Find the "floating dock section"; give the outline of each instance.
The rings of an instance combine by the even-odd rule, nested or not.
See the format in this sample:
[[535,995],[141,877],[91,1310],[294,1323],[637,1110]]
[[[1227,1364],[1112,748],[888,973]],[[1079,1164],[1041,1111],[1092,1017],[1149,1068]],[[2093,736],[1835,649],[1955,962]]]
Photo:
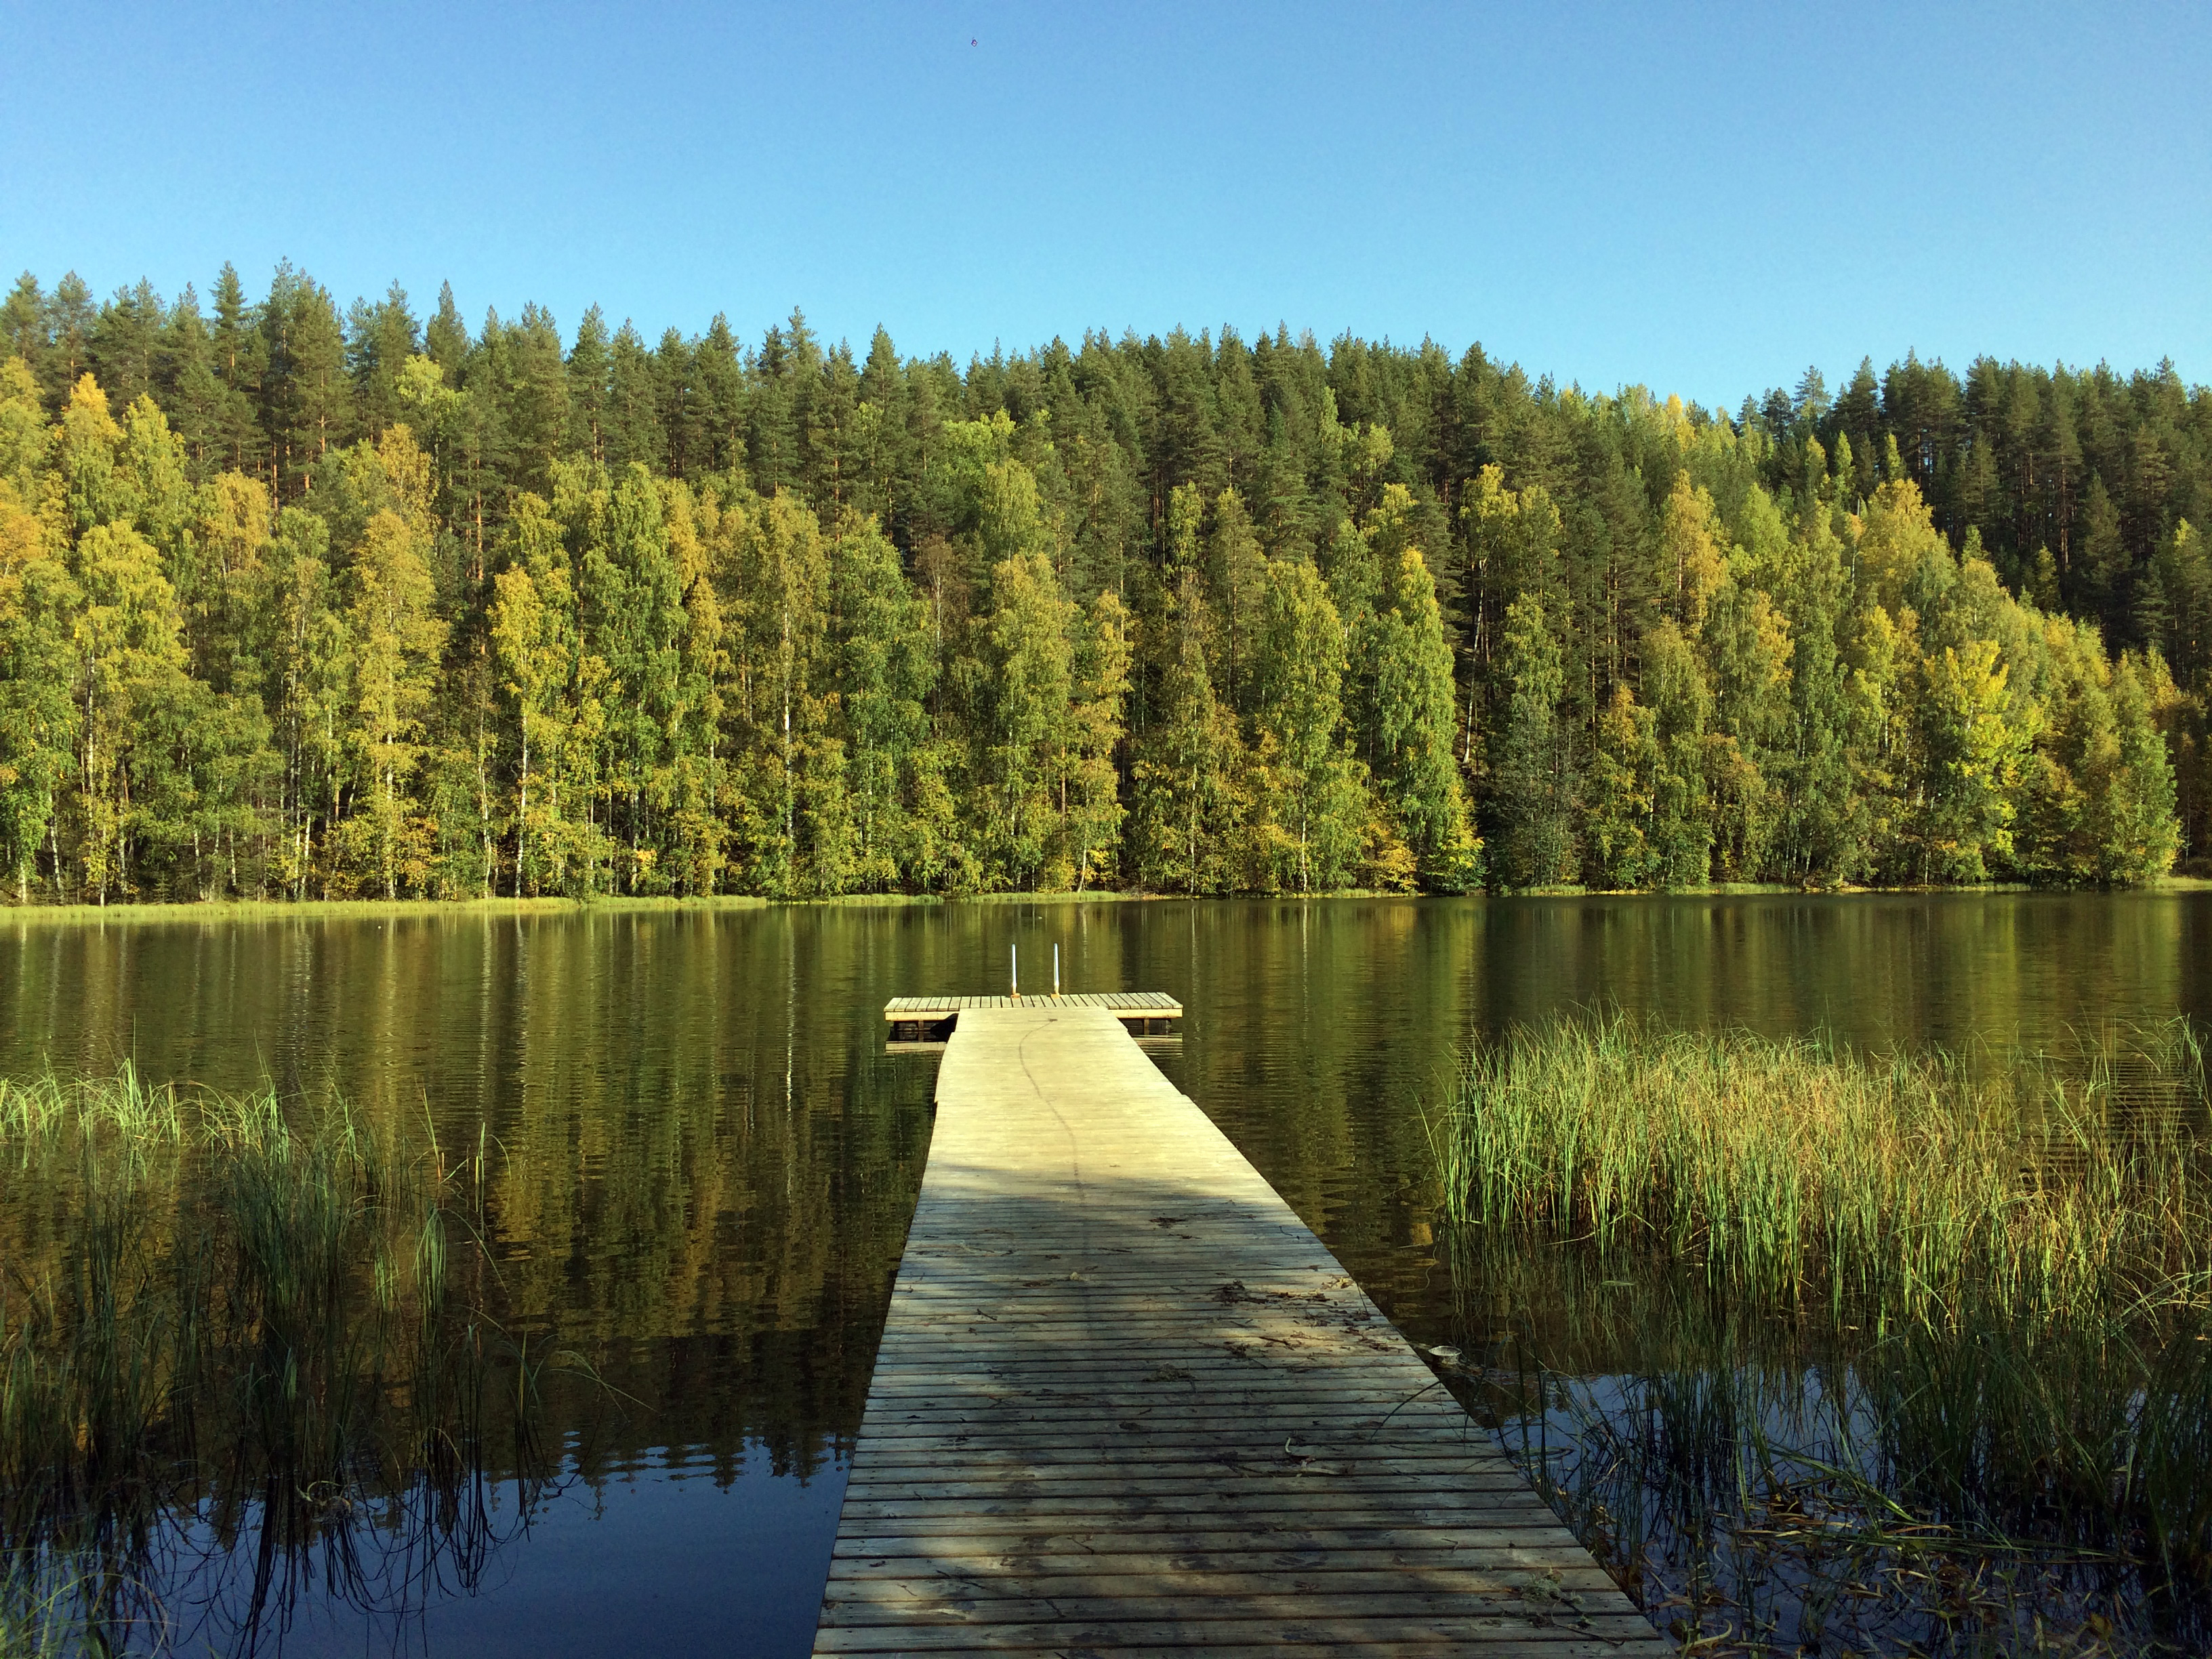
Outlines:
[[1097,1010],[1109,1012],[1135,1035],[1161,1034],[1183,1015],[1179,1000],[1162,992],[1073,994],[1063,996],[1021,998],[1009,995],[911,996],[893,998],[884,1006],[893,1042],[947,1041],[962,1012],[1048,1006],[1063,1010]]
[[1124,1006],[963,999],[940,1067],[933,1140],[854,1456],[816,1643],[816,1653],[1267,1654],[1330,1648],[1375,1652],[1654,1656],[1671,1651],[1309,1230],[1196,1106],[1169,1084],[1126,1030]]

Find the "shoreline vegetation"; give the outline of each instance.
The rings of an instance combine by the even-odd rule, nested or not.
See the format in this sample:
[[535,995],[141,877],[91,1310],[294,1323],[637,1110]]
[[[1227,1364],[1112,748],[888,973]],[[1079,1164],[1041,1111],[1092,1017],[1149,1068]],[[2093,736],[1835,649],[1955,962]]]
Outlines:
[[[773,898],[757,895],[457,897],[440,899],[262,899],[225,897],[85,903],[11,903],[0,896],[0,923],[214,922],[279,920],[410,919],[450,915],[539,916],[753,911],[776,908],[1136,903],[1189,900],[1188,893],[1095,889],[1086,891],[1011,891],[961,894],[859,893],[829,896]],[[1990,883],[1971,886],[1848,886],[1812,890],[1776,883],[1728,883],[1657,891],[1552,885],[1483,896],[1528,900],[1749,898],[1753,897],[1847,899],[1907,896],[1982,896],[2051,893],[2054,890],[2022,883]],[[1372,889],[1340,889],[1312,893],[1202,895],[1197,896],[1297,903],[1417,899],[1440,896]],[[2176,872],[2122,890],[2140,895],[2212,890],[2212,878]]]
[[1589,1250],[1600,1262],[1687,1267],[1732,1297],[1779,1307],[1812,1302],[1876,1322],[1941,1324],[1978,1300],[2010,1316],[2051,1319],[2083,1308],[2212,1298],[2212,1148],[2205,1138],[2205,1063],[2194,1033],[2184,1021],[2082,1044],[2078,1054],[1868,1055],[1820,1040],[1660,1031],[1623,1018],[1592,1017],[1512,1031],[1470,1054],[1432,1130],[1438,1143],[1448,1220],[1499,1235]]
[[206,298],[21,280],[0,303],[0,882],[19,902],[1145,892],[1206,894],[1965,885],[2132,886],[2212,856],[2211,397],[2172,372],[1867,362],[1835,396],[1817,371],[1729,412],[1631,388],[1593,395],[1468,352],[1271,332],[1084,338],[958,364],[818,341],[799,313],[748,346],[723,321],[654,344],[592,308],[566,333],[538,306],[469,326],[448,290],[426,319],[399,289],[349,308],[288,264],[256,300],[227,266]]
[[0,1654],[111,1653],[193,1644],[245,1653],[279,1644],[303,1594],[398,1612],[420,1600],[424,1572],[473,1585],[501,1540],[526,1524],[554,1474],[537,1432],[540,1380],[582,1363],[508,1336],[489,1316],[497,1275],[480,1230],[485,1148],[441,1149],[431,1134],[380,1133],[332,1099],[319,1105],[147,1083],[127,1066],[109,1079],[0,1080],[0,1164],[10,1188],[0,1268]]
[[1618,1018],[1587,1016],[1514,1031],[1469,1054],[1449,1097],[1431,1116],[1468,1334],[1441,1364],[1516,1459],[1642,1607],[1698,1651],[1746,1655],[1818,1650],[2159,1654],[2203,1651],[2212,1618],[2212,1173],[2203,1052],[2185,1023],[2100,1033],[2044,1053],[1859,1054],[1828,1042],[1665,1031]]

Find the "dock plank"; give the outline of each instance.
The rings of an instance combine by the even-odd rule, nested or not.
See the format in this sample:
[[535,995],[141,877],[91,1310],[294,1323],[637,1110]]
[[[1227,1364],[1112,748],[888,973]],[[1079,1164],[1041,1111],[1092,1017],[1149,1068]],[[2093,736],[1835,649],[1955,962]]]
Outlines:
[[1122,1022],[1181,1017],[1181,1004],[1161,994],[1092,994],[1059,998],[895,998],[884,1008],[893,1022],[958,1017],[939,1070],[932,1148],[854,1454],[817,1638],[816,1652],[1255,1653],[1318,1646],[1389,1652],[1654,1656],[1670,1650],[1282,1199],[1146,1055]]
[[1086,1009],[1103,1010],[1121,1018],[1145,1021],[1182,1018],[1184,1011],[1179,1000],[1168,994],[1153,992],[1062,994],[1036,994],[1019,998],[1004,994],[906,995],[888,999],[882,1017],[891,1023],[933,1022],[972,1012],[1045,1008],[1066,1012]]

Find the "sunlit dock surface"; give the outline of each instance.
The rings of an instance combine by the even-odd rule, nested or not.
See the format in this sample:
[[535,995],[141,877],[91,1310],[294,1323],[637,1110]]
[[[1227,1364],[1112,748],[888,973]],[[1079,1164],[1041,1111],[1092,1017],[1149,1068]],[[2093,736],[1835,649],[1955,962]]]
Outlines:
[[1115,1009],[1059,1000],[973,999],[959,1010],[938,1079],[934,1136],[851,1468],[815,1649],[817,1654],[1032,1651],[1069,1655],[1186,1650],[1259,1655],[1317,1646],[1379,1651],[1653,1655],[1671,1651],[1273,1189],[1140,1050]]
[[963,1012],[1035,1006],[1045,1003],[1060,1008],[1102,1010],[1109,1012],[1138,1034],[1160,1033],[1184,1014],[1182,1005],[1173,996],[1157,992],[1069,994],[1024,1000],[1011,995],[902,996],[888,1000],[884,1012],[893,1042],[945,1040]]

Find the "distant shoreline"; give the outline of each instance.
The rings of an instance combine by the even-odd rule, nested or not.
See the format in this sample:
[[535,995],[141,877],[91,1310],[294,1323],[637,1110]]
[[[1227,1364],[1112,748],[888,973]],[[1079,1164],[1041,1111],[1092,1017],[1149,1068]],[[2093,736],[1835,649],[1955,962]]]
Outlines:
[[[890,894],[781,899],[754,896],[480,898],[460,900],[234,900],[0,906],[0,922],[55,924],[105,922],[237,922],[283,920],[416,919],[466,915],[532,918],[590,914],[705,913],[781,908],[843,908],[963,905],[1121,903],[1192,900],[1191,894],[1094,890],[1084,892],[1008,892],[955,896]],[[1718,884],[1667,890],[1551,887],[1516,893],[1481,893],[1449,896],[1348,889],[1314,894],[1237,894],[1194,896],[1201,902],[1297,903],[1387,899],[1435,904],[1468,901],[1778,897],[2120,896],[2212,891],[2212,878],[2176,875],[2141,885],[2110,888],[2039,887],[2023,884],[1808,889],[1768,884]]]

